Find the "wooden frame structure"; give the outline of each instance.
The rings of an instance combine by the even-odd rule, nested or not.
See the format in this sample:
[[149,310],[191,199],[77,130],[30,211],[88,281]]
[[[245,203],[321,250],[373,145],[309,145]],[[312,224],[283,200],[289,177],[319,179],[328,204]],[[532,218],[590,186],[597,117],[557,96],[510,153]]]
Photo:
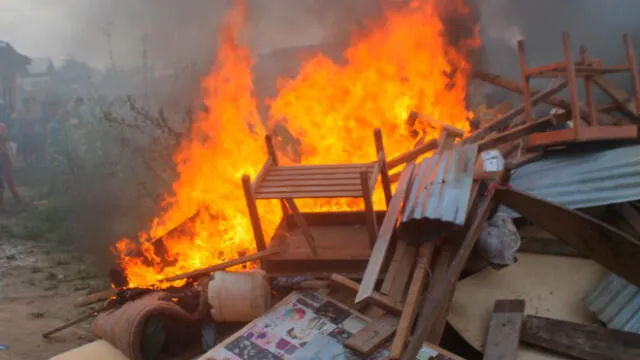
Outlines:
[[316,246],[316,242],[307,222],[295,203],[295,199],[324,198],[363,198],[365,207],[364,212],[370,244],[372,248],[378,233],[378,223],[373,205],[373,193],[379,177],[381,178],[382,186],[388,206],[391,198],[391,183],[380,129],[375,129],[374,134],[376,150],[376,161],[369,163],[351,164],[315,165],[298,165],[280,166],[273,142],[273,138],[270,134],[266,135],[265,140],[269,157],[252,183],[248,174],[243,176],[242,183],[257,247],[260,252],[267,248],[257,208],[256,199],[275,199],[280,200],[284,219],[291,215],[303,234],[309,248],[315,257],[319,256]]
[[[640,79],[636,62],[636,58],[629,38],[627,34],[622,37],[627,56],[627,64],[615,66],[604,66],[601,61],[588,58],[588,52],[586,46],[581,46],[579,59],[574,60],[569,33],[565,31],[562,36],[564,55],[563,61],[532,68],[528,67],[525,52],[524,40],[518,41],[518,52],[521,75],[521,89],[524,100],[524,114],[525,124],[533,123],[532,111],[534,104],[529,84],[530,80],[534,78],[565,78],[568,83],[569,99],[569,119],[574,124],[572,128],[541,133],[534,133],[527,137],[526,148],[541,148],[578,142],[598,142],[614,140],[636,140],[638,136],[638,125],[640,121]],[[605,74],[630,73],[634,92],[632,101],[633,105],[629,104],[628,96],[605,78]],[[617,110],[635,125],[609,126],[603,126],[600,120],[600,112],[612,112]],[[599,108],[595,105],[594,94],[594,85],[598,87],[613,100],[613,104],[608,104]],[[584,81],[586,107],[579,101],[578,85],[579,78]]]

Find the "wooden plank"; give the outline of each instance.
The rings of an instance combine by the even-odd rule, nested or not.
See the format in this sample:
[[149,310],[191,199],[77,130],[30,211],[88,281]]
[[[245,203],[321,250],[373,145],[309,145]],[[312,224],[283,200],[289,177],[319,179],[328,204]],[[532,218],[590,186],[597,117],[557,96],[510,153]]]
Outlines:
[[403,170],[395,192],[393,196],[381,225],[366,269],[356,299],[356,303],[372,295],[376,282],[379,276],[390,245],[392,236],[396,226],[405,197],[407,190],[409,187],[415,164],[411,161]]
[[[592,81],[592,77],[584,77],[584,86],[585,92],[586,102],[588,113],[588,119],[587,119],[591,126],[597,126],[597,113],[593,91]],[[588,60],[587,58],[588,54],[588,48],[584,45],[580,47],[580,59],[581,63],[586,64]]]
[[299,199],[318,198],[362,198],[362,191],[348,191],[350,192],[342,191],[334,191],[312,192],[307,192],[291,191],[293,192],[272,193],[256,194],[255,199],[278,199],[295,198]]
[[290,173],[294,174],[311,173],[317,172],[318,173],[347,172],[351,172],[372,171],[375,161],[370,163],[362,164],[334,164],[312,165],[295,165],[279,166],[273,169],[275,173]]
[[628,223],[632,226],[636,233],[636,235],[640,236],[640,213],[629,203],[624,203],[620,204],[613,205],[614,208],[625,220]]
[[609,329],[596,325],[586,325],[536,316],[527,316],[522,331],[521,340],[525,343],[577,358],[587,360],[635,360],[640,359],[640,334]]
[[286,199],[285,202],[294,218],[294,220],[300,229],[303,234],[305,240],[315,258],[319,256],[316,246],[316,243],[313,235],[304,217],[298,208],[293,199]]
[[297,187],[320,186],[359,186],[360,182],[359,178],[351,177],[352,178],[332,179],[310,179],[307,177],[308,180],[300,179],[296,179],[292,180],[288,179],[278,180],[274,180],[270,178],[266,181],[264,181],[260,184],[262,188],[269,189],[267,188],[282,187]]
[[499,189],[496,195],[502,204],[512,209],[542,229],[552,234],[611,271],[637,286],[640,286],[640,272],[637,267],[640,262],[640,242],[628,235],[612,227],[601,221],[578,212],[513,189]]
[[[368,299],[374,304],[393,314],[398,315],[402,314],[403,307],[401,303],[383,294],[376,292],[374,292]],[[360,285],[356,282],[338,274],[331,274],[330,280],[335,283],[343,286],[357,292],[359,291]]]
[[348,348],[353,350],[360,354],[368,357],[384,346],[390,341],[394,334],[398,325],[398,318],[391,315],[385,315],[371,322],[348,340],[343,344]]
[[494,308],[490,322],[485,344],[483,360],[516,360],[518,347],[520,338],[520,333],[524,319],[525,300],[497,300],[494,305]]
[[267,187],[259,187],[256,193],[257,196],[267,194],[279,193],[298,192],[354,192],[359,190],[362,191],[360,184],[356,185],[343,185],[338,184],[334,185],[311,185],[289,186]]
[[242,177],[242,182],[243,190],[245,198],[255,240],[258,251],[263,251],[267,249],[266,243],[263,230],[261,224],[257,207],[254,195],[252,190],[251,179],[247,174]]
[[[464,143],[471,143],[479,141],[501,127],[508,125],[513,120],[524,113],[525,109],[524,104],[518,107],[513,109],[503,116],[493,121],[464,139]],[[567,81],[562,81],[562,82],[544,91],[538,93],[531,98],[531,103],[533,107],[545,99],[562,90],[568,85]]]
[[[540,66],[533,68],[528,68],[524,67],[526,71],[526,75],[531,76],[540,73],[557,70],[562,70],[566,68],[566,63],[563,61],[562,61],[554,63]],[[524,45],[523,48],[524,50]]]
[[369,180],[368,188],[369,188],[371,192],[373,192],[377,183],[384,161],[384,153],[380,153],[377,161],[373,171]]
[[269,170],[274,166],[274,162],[273,162],[272,158],[269,157],[265,162],[256,177],[252,184],[252,190],[255,192],[257,188],[267,175]]
[[427,338],[436,319],[432,315],[437,312],[443,300],[456,285],[465,264],[483,228],[485,223],[495,206],[495,189],[492,188],[483,200],[479,210],[449,268],[443,280],[437,284],[433,296],[427,298],[420,315],[415,332],[405,352],[402,357],[403,360],[414,360],[418,353],[422,344]]
[[420,248],[413,275],[404,304],[404,308],[397,327],[397,331],[391,346],[391,350],[390,359],[399,359],[409,336],[410,332],[413,327],[417,313],[419,301],[424,289],[429,271],[432,257],[435,249],[435,242],[424,243]]
[[357,180],[359,184],[359,173],[344,173],[322,174],[275,174],[271,171],[262,182],[292,181],[311,180]]

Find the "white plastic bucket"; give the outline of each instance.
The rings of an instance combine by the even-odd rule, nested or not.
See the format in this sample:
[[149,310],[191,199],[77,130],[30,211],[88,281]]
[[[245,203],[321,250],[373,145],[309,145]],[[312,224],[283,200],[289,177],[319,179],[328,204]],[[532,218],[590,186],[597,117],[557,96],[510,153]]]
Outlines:
[[211,307],[211,314],[214,320],[220,322],[247,322],[251,321],[265,313],[270,308],[271,302],[271,291],[266,273],[261,270],[253,270],[244,272],[229,272],[223,271],[215,272],[211,277],[208,288],[208,301]]

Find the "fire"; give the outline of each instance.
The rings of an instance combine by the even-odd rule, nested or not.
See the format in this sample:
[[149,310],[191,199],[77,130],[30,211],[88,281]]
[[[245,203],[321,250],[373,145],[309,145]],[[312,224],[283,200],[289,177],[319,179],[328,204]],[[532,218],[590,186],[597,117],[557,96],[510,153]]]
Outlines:
[[[301,162],[306,164],[371,162],[375,160],[373,128],[381,128],[388,158],[406,151],[414,144],[416,131],[427,139],[437,136],[434,126],[424,122],[408,125],[405,121],[412,110],[467,131],[469,115],[465,102],[470,66],[466,59],[466,52],[479,44],[477,35],[456,48],[448,44],[443,34],[444,26],[439,16],[436,0],[413,1],[407,8],[386,11],[380,22],[363,36],[355,37],[346,51],[344,64],[335,63],[323,55],[317,55],[304,63],[298,76],[293,79],[280,79],[279,95],[267,102],[270,106],[268,128],[282,121],[294,136],[300,139]],[[221,32],[217,58],[209,76],[202,81],[203,98],[209,112],[198,114],[190,138],[178,151],[175,160],[180,176],[173,185],[174,194],[167,198],[162,214],[154,220],[148,232],[140,234],[138,241],[122,240],[114,248],[131,286],[152,286],[163,278],[225,261],[256,250],[240,181],[242,174],[256,175],[267,157],[263,139],[266,131],[258,114],[253,92],[251,67],[253,62],[248,46],[242,40],[244,4],[240,2],[227,16]],[[337,210],[358,210],[362,204],[352,201],[307,200],[298,202],[304,211]],[[259,201],[261,220],[268,239],[282,216],[276,202]],[[153,240],[165,234],[198,211],[188,233],[169,234],[160,252]],[[383,208],[383,198],[376,191],[376,207]],[[456,11],[467,11],[461,4]]]

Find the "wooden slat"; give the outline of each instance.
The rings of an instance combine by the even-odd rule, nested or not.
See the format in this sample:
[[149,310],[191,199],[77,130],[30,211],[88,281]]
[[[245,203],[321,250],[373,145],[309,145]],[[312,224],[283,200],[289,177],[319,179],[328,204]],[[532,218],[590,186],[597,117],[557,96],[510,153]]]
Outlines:
[[414,170],[415,164],[411,161],[403,170],[395,192],[390,203],[387,211],[383,220],[368,263],[356,299],[356,303],[371,296],[385,260],[398,219],[412,175]]
[[359,182],[359,173],[345,173],[323,174],[317,175],[319,174],[289,174],[291,175],[283,174],[279,174],[269,173],[263,180],[263,182],[293,181],[301,181],[308,180],[321,181],[334,180],[338,181],[351,180]]
[[242,178],[242,184],[249,215],[252,226],[254,237],[258,251],[263,251],[267,248],[263,230],[261,224],[257,207],[255,200],[256,198],[253,193],[250,176],[244,175]]
[[513,189],[500,189],[497,194],[500,202],[544,230],[554,235],[598,263],[637,286],[640,286],[640,272],[637,267],[640,262],[640,242],[626,234],[610,226],[603,222],[576,211],[546,201]]
[[455,286],[470,254],[482,230],[487,219],[495,206],[495,190],[491,189],[484,200],[463,241],[446,274],[442,282],[434,286],[436,286],[433,296],[427,297],[426,301],[420,315],[415,332],[411,339],[410,343],[402,357],[403,360],[415,360],[423,342],[427,339],[435,321],[433,314],[437,312],[442,303],[442,299],[446,297]]
[[494,305],[493,313],[490,321],[485,344],[483,360],[516,360],[518,347],[520,338],[520,333],[524,319],[525,300],[497,300]]
[[267,194],[284,193],[309,192],[311,193],[332,192],[356,192],[360,191],[362,194],[362,189],[360,185],[344,185],[339,184],[335,185],[312,185],[290,186],[266,187],[261,187],[256,191],[256,196]]
[[284,199],[291,198],[296,199],[329,198],[362,198],[362,192],[357,192],[353,191],[347,192],[336,192],[326,191],[324,192],[290,192],[274,193],[258,194],[254,197],[257,199]]
[[367,172],[361,172],[361,188],[363,193],[365,222],[367,226],[367,231],[369,235],[370,243],[371,248],[373,248],[378,232],[378,226],[375,212],[373,204],[372,191],[369,187],[369,177]]
[[[483,151],[494,148],[503,144],[509,142],[519,139],[526,135],[543,130],[554,123],[554,117],[547,117],[526,123],[525,124],[488,138],[483,140],[478,143],[479,151]],[[567,119],[567,117],[563,115],[562,119]]]
[[589,360],[635,360],[640,359],[640,334],[609,329],[595,325],[586,325],[536,316],[527,316],[522,330],[521,340],[526,343],[580,359]]
[[392,343],[390,359],[399,359],[401,355],[408,338],[416,317],[420,298],[423,292],[427,280],[427,276],[429,272],[431,260],[435,249],[435,243],[432,242],[421,245],[413,275],[406,298],[403,311],[398,325],[396,335]]
[[371,171],[376,163],[374,162],[364,164],[343,164],[309,165],[295,165],[279,166],[273,169],[275,173],[293,173],[316,172],[329,172],[336,171],[343,172],[352,171],[359,172],[365,170]]
[[529,80],[530,76],[528,72],[526,57],[525,52],[525,44],[524,39],[520,39],[517,43],[517,52],[519,61],[519,65],[521,77],[521,81],[520,86],[523,96],[522,114],[523,114],[525,122],[529,122],[532,121],[533,114],[532,110],[534,105],[531,96],[531,90],[529,84]]
[[366,356],[370,356],[389,342],[393,336],[398,325],[398,318],[395,316],[389,315],[385,315],[371,322],[344,343],[346,347]]
[[384,153],[380,153],[377,161],[371,174],[371,175],[368,186],[372,194],[374,190],[384,162]]
[[576,67],[573,61],[572,50],[570,40],[570,36],[568,32],[563,32],[562,37],[565,60],[567,64],[567,67],[566,71],[569,85],[569,93],[571,108],[571,114],[574,128],[576,135],[578,132],[581,124],[580,121],[580,107],[576,75]]
[[525,66],[526,72],[524,73],[528,76],[531,76],[539,73],[548,72],[546,71],[560,70],[566,68],[566,63],[563,61],[562,61],[554,63],[540,66],[533,68],[526,68]]
[[269,170],[274,166],[274,163],[271,157],[268,157],[263,166],[257,175],[252,183],[252,190],[255,192],[257,188],[267,175]]
[[330,187],[343,186],[354,186],[358,187],[360,184],[359,178],[353,178],[347,179],[328,179],[292,180],[274,180],[270,178],[266,181],[263,181],[260,185],[260,187],[257,192],[260,192],[261,189],[265,189],[283,187],[309,187],[318,186],[322,187],[326,186]]
[[[372,303],[395,315],[399,315],[402,313],[403,307],[401,303],[392,299],[388,296],[377,292],[374,292],[368,299]],[[331,274],[330,280],[335,283],[343,286],[356,292],[358,292],[360,287],[358,283],[343,276],[338,274]]]

